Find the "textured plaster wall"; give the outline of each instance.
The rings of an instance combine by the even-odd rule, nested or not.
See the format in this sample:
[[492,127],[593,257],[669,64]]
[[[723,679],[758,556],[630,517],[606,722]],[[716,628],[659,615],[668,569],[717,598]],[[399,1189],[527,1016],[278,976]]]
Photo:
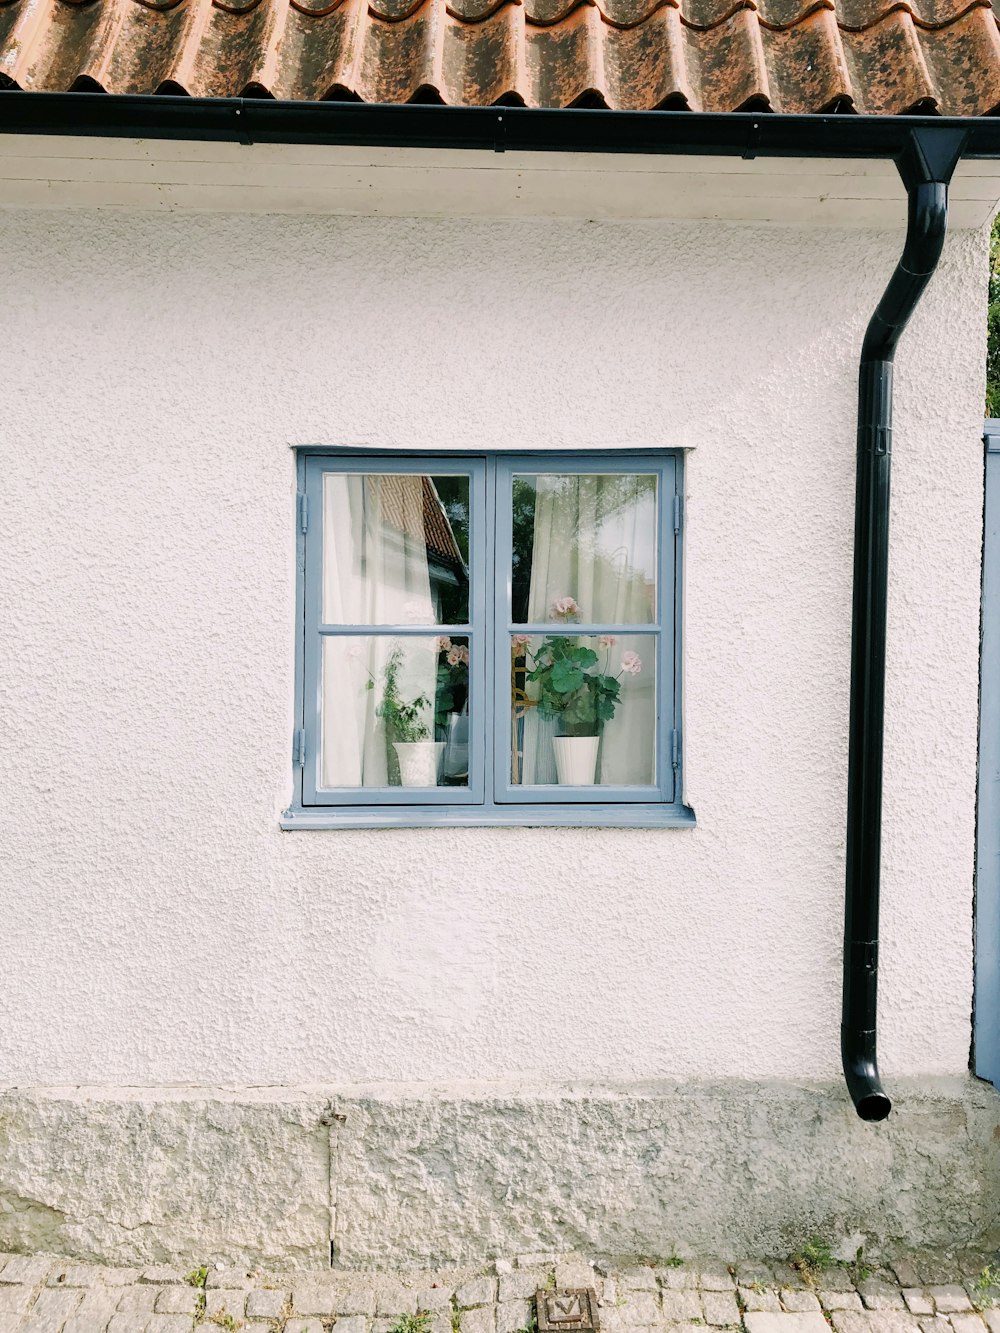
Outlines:
[[[838,1053],[856,364],[864,323],[897,257],[900,236],[696,225],[538,224],[0,213],[0,267],[4,274],[0,617],[2,646],[0,1075],[6,1084],[277,1084],[532,1078],[836,1078]],[[700,821],[694,831],[423,830],[280,833],[276,817],[291,796],[294,570],[292,441],[467,447],[696,446],[689,456],[686,550],[686,794]],[[958,233],[898,355],[890,611],[881,1022],[883,1074],[962,1073],[970,1038],[985,237]]]

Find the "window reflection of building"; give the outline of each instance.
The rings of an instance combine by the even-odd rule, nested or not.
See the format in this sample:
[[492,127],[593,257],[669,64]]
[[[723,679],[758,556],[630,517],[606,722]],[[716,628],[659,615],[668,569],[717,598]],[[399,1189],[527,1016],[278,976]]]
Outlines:
[[[451,520],[442,501],[435,478],[407,473],[365,477],[366,501],[378,516],[381,540],[396,551],[399,558],[386,560],[385,567],[391,571],[426,565],[432,610],[426,620],[441,623],[465,621],[467,610],[468,567]],[[464,520],[466,543],[468,522],[467,505]]]

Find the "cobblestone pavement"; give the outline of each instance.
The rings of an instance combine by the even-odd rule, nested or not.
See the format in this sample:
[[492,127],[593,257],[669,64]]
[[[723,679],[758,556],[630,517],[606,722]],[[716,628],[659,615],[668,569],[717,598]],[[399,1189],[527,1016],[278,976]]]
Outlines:
[[590,1287],[597,1293],[602,1333],[688,1333],[732,1330],[736,1333],[930,1333],[1000,1333],[1000,1272],[995,1254],[910,1254],[879,1267],[833,1262],[825,1245],[812,1241],[801,1256],[787,1261],[730,1265],[717,1260],[589,1261],[583,1256],[528,1255],[475,1269],[387,1274],[333,1271],[255,1272],[218,1266],[187,1273],[170,1267],[122,1268],[85,1265],[48,1256],[0,1255],[0,1333],[187,1333],[243,1330],[247,1333],[514,1333],[533,1333],[535,1290]]

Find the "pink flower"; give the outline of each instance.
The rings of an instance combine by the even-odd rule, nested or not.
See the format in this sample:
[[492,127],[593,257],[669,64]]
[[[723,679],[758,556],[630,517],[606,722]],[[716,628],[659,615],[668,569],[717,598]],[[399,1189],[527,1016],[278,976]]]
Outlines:
[[437,640],[437,648],[439,652],[444,651],[449,651],[452,647],[452,643],[450,637],[446,636],[439,636]]
[[512,646],[515,650],[523,648],[530,642],[530,635],[524,634],[516,634],[512,636]]
[[570,596],[564,596],[554,601],[552,605],[552,612],[555,616],[566,619],[580,615],[580,609],[575,599]]
[[612,635],[601,635],[598,639],[598,646],[602,649],[607,649],[617,645],[617,637]]
[[447,663],[451,666],[468,665],[469,661],[469,652],[467,647],[455,645],[451,648],[447,656]]
[[620,664],[621,671],[628,674],[638,674],[642,668],[642,660],[634,651],[628,651],[623,654]]

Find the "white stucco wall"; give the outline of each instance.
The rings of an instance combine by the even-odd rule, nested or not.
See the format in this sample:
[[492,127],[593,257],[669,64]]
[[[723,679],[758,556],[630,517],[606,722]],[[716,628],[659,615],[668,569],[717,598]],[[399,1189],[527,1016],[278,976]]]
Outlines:
[[[2,626],[0,1071],[5,1084],[265,1084],[411,1080],[838,1076],[856,364],[864,324],[898,255],[899,236],[677,224],[487,223],[15,212],[0,214],[0,264],[4,277],[0,622]],[[690,446],[686,537],[686,794],[699,816],[694,831],[470,829],[281,833],[276,819],[291,795],[295,441],[452,448]],[[881,1010],[883,1074],[964,1071],[970,1036],[985,237],[958,233],[898,355],[889,648]]]

